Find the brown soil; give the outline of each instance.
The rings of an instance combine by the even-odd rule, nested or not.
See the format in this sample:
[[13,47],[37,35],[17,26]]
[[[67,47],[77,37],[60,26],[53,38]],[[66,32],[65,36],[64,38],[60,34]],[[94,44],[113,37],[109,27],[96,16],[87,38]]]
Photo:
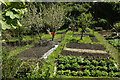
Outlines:
[[8,52],[9,52],[16,49],[26,45],[29,44],[31,44],[33,41],[32,40],[28,40],[28,41],[21,42],[23,43],[19,46],[18,41],[10,42],[6,42],[6,44],[4,43],[2,43],[2,47],[5,47]]
[[104,46],[100,44],[96,44],[84,43],[77,43],[71,42],[67,44],[66,47],[69,48],[84,49],[88,49],[95,50],[105,50]]
[[91,37],[89,38],[93,41],[91,42],[100,42],[95,38],[97,37]]
[[52,48],[57,44],[59,43],[56,41],[49,41],[45,40],[47,41],[44,40],[42,44],[38,43],[33,47],[19,54],[18,55],[19,58],[22,59],[37,59],[41,58],[44,54],[45,53]]
[[[73,34],[74,37],[81,37],[82,34]],[[84,34],[83,37],[88,36],[90,35],[88,34]]]
[[94,58],[92,59],[96,58],[94,59],[98,58],[96,57],[107,58],[111,56],[107,54],[95,53],[91,53],[81,52],[77,52],[65,50],[62,50],[61,53],[61,55],[66,56],[80,56],[84,58],[89,57],[90,58]]

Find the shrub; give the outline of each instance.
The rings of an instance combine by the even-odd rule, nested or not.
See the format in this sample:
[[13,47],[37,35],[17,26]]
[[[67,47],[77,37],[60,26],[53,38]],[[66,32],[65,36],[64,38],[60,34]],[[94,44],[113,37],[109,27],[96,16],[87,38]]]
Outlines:
[[106,71],[102,71],[102,76],[108,76],[108,73]]
[[69,76],[71,73],[71,71],[69,70],[67,70],[64,72],[66,76]]
[[95,66],[94,65],[90,65],[90,70],[94,70],[95,68]]
[[93,59],[92,63],[95,67],[96,66],[100,63],[98,61],[94,60]]
[[65,66],[68,70],[71,66],[70,64],[66,64]]
[[78,73],[79,76],[82,76],[83,74],[82,70],[81,72],[80,70]]
[[85,75],[83,76],[89,76],[90,75],[90,71],[86,69],[85,69],[83,74]]
[[86,65],[90,65],[90,61],[86,59],[85,61],[84,59],[84,62]]
[[97,70],[96,71],[96,77],[100,77],[102,75],[101,71]]
[[63,70],[56,72],[60,75],[63,75],[64,73],[64,71]]
[[75,69],[79,68],[80,67],[78,63],[74,63],[73,65],[72,63],[72,68]]
[[99,64],[102,66],[106,66],[107,65],[105,61],[101,60]]
[[90,66],[87,66],[87,65],[83,67],[84,71],[86,69],[90,69]]
[[96,73],[93,69],[91,72],[91,76],[95,76]]
[[76,76],[77,74],[77,72],[75,71],[73,71],[71,72],[73,76]]
[[60,69],[64,69],[65,68],[63,64],[61,64],[57,67]]

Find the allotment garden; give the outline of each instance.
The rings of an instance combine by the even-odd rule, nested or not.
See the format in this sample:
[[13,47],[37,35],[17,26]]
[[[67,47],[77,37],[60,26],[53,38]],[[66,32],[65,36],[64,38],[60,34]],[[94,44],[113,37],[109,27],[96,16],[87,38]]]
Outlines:
[[[53,3],[31,2],[32,3],[26,2],[16,2],[16,4],[11,2],[2,2],[3,9],[2,14],[3,15],[1,36],[2,38],[1,42],[2,46],[1,51],[2,49],[2,55],[0,55],[0,59],[2,62],[1,68],[2,72],[2,78],[5,79],[13,78],[16,79],[38,79],[42,80],[53,79],[72,79],[74,78],[82,80],[90,79],[95,80],[108,80],[106,79],[119,80],[120,78],[120,32],[119,34],[120,29],[119,20],[117,20],[116,15],[113,21],[110,16],[113,14],[108,11],[114,11],[119,16],[118,6],[120,6],[119,2],[113,3],[106,2],[102,3],[87,3],[82,2],[74,3],[70,2],[66,3],[59,2]],[[97,9],[99,12],[103,10],[105,14],[109,12],[109,16],[104,14],[105,17],[97,12]],[[109,9],[106,13],[106,4]]]

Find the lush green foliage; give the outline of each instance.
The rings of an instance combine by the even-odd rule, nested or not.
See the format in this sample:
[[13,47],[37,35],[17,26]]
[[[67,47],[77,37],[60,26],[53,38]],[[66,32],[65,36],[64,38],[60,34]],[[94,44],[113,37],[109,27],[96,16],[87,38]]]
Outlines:
[[83,75],[83,72],[82,71],[78,71],[78,75],[81,76]]
[[[68,56],[60,56],[59,59],[68,60],[68,61],[71,60],[73,61],[71,63],[67,62],[69,63],[57,63],[59,64],[58,66],[59,75],[63,75],[59,70],[64,70],[64,75],[70,76],[70,75],[77,76],[75,75],[80,76],[90,76],[97,77],[104,76],[108,77],[108,76],[112,77],[116,77],[119,76],[118,67],[119,66],[115,66],[115,62],[114,60],[110,58],[108,61],[104,61],[105,59],[99,61],[95,60],[87,60],[89,59],[82,60],[82,57],[81,56],[77,57],[73,56],[74,57]],[[81,59],[81,63],[80,61]],[[66,62],[65,60],[64,62]],[[81,71],[78,71],[79,70]]]
[[84,63],[88,65],[90,65],[91,62],[90,61],[86,59],[85,61],[84,59]]
[[90,75],[90,71],[86,69],[85,69],[83,73],[84,76],[89,76]]
[[95,67],[96,66],[99,64],[98,61],[94,60],[93,59],[92,63]]
[[72,71],[71,73],[74,77],[75,75],[76,77],[77,73],[76,71]]

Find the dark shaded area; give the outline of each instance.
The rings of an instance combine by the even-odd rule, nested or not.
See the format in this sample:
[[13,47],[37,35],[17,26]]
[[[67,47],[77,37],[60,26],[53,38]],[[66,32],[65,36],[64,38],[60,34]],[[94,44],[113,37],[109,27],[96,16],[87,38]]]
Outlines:
[[84,43],[77,43],[71,42],[67,44],[66,47],[69,48],[84,49],[88,49],[95,50],[105,50],[105,47],[104,46],[100,44],[96,44]]

